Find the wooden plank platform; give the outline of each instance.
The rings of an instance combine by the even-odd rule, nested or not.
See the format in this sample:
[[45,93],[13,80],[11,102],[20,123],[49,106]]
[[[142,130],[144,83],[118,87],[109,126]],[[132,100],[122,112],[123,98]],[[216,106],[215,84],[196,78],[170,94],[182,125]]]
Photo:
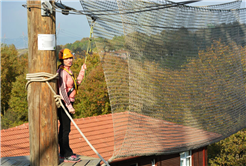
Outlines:
[[[1,166],[30,166],[30,157],[28,156],[17,156],[15,157],[5,157],[1,158]],[[64,161],[60,159],[59,164],[58,166],[99,166],[101,160],[97,158],[94,158],[86,156],[78,156],[80,157],[82,161],[75,163],[62,162]]]
[[29,156],[19,156],[15,157],[5,157],[1,158],[1,166],[29,166],[30,164],[30,160]]

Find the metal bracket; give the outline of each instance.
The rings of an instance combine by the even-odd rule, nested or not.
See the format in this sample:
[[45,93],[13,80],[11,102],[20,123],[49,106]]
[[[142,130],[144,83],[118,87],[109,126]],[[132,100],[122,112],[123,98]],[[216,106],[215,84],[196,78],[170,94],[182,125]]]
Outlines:
[[55,2],[54,1],[55,6],[61,9],[62,9],[62,14],[67,15],[69,14],[69,10],[75,10],[75,9],[65,5],[61,3]]
[[49,1],[50,0],[41,0],[41,16],[50,16],[50,13],[51,15],[53,11],[52,10],[52,6]]

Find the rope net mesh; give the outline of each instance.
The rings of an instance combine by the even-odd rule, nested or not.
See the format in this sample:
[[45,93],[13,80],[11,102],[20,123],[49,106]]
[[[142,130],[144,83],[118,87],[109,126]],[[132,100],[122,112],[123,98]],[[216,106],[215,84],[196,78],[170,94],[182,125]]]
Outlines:
[[203,6],[201,6],[205,8],[216,9],[239,9],[242,3],[242,0],[237,0],[235,1],[234,1],[226,3],[214,5]]
[[[197,148],[216,142],[246,127],[246,88],[245,84],[246,62],[246,9],[231,9],[235,7],[239,8],[241,1],[234,2],[215,6],[197,7],[176,4],[169,1],[136,1],[115,0],[105,1],[81,1],[85,13],[97,19],[94,28],[94,35],[98,51],[100,55],[109,92],[114,125],[114,158],[132,156],[175,153]],[[92,23],[91,17],[87,16],[88,22]]]

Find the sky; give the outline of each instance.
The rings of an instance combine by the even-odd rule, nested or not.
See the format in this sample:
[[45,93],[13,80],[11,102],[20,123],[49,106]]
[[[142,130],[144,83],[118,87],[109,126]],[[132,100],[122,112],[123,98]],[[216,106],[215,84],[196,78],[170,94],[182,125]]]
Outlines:
[[[0,7],[1,11],[0,15],[1,19],[0,21],[1,35],[1,43],[14,44],[18,49],[27,48],[28,43],[27,30],[27,9],[21,6],[27,2],[23,0],[0,0]],[[64,45],[67,43],[72,43],[85,37],[89,37],[90,29],[87,19],[84,15],[64,15],[58,12],[56,14],[57,45]],[[200,6],[230,2],[236,0],[212,0],[214,1],[206,0],[202,0],[193,4],[193,5]],[[66,5],[74,8],[78,10],[83,10],[79,0],[62,0],[62,3]],[[246,8],[245,0],[243,0],[243,4],[242,7]],[[172,0],[175,2],[181,2],[186,0]]]

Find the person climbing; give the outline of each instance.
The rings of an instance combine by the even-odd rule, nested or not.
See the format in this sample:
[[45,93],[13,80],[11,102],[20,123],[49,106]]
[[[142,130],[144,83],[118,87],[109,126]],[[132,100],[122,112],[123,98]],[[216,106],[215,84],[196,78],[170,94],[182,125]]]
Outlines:
[[[75,109],[73,108],[73,104],[75,100],[75,96],[77,92],[77,88],[80,83],[81,83],[83,78],[84,78],[86,68],[86,64],[83,64],[80,71],[76,81],[70,68],[73,64],[73,60],[74,56],[73,55],[69,49],[66,48],[59,51],[59,59],[61,63],[58,68],[57,73],[59,73],[58,86],[58,92],[62,99],[62,102],[66,109],[69,113],[70,115],[75,114]],[[60,147],[60,158],[64,159],[64,162],[78,162],[82,160],[75,154],[73,152],[69,144],[69,134],[71,130],[71,121],[61,106],[59,109],[58,107],[58,116],[60,123],[58,138],[58,142]]]

